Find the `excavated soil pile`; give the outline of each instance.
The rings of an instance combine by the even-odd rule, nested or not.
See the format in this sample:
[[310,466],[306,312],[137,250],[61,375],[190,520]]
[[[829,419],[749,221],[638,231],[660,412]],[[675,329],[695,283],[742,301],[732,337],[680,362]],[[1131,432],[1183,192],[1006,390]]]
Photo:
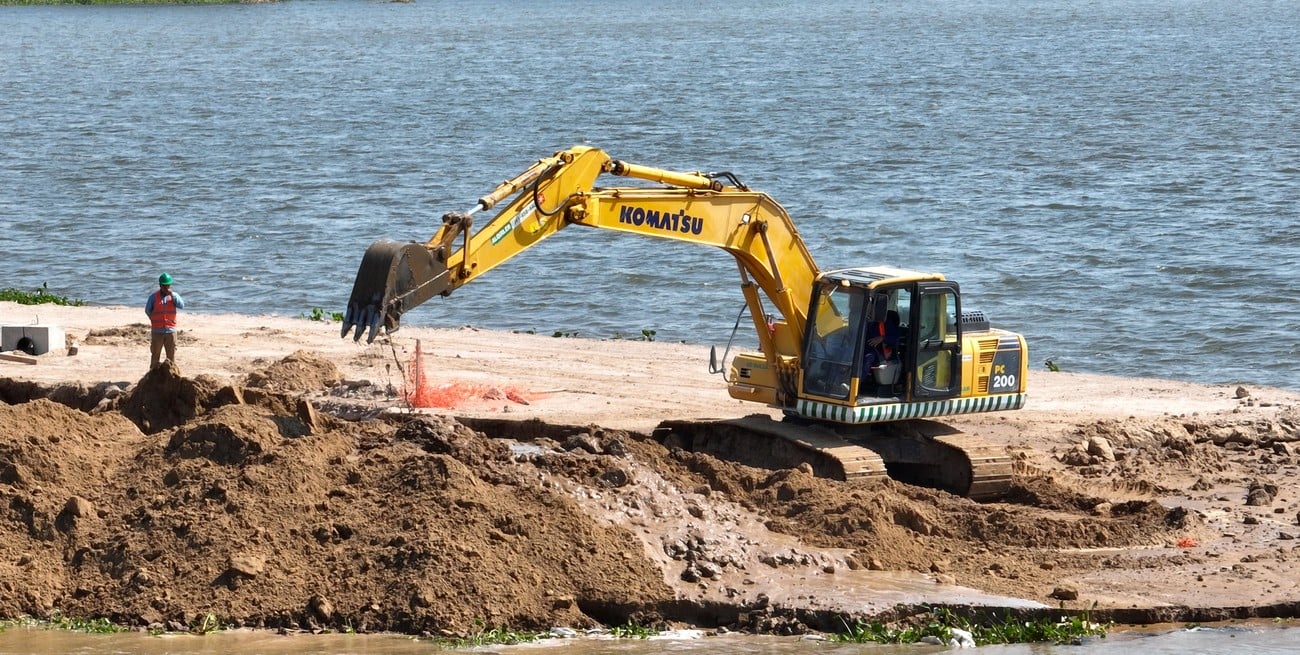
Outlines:
[[[464,634],[484,625],[534,628],[674,620],[794,633],[818,624],[808,618],[773,624],[771,597],[851,615],[851,602],[835,603],[839,570],[904,572],[1056,606],[1104,590],[1104,579],[1081,586],[1070,581],[1104,571],[1133,576],[1147,570],[1221,569],[1214,553],[1184,549],[1229,530],[1244,506],[1258,507],[1258,514],[1292,512],[1277,487],[1296,471],[1300,421],[1294,411],[1266,421],[1174,419],[1087,422],[1077,427],[1077,445],[1019,455],[1015,488],[1004,502],[985,504],[891,481],[836,482],[814,477],[805,468],[765,470],[664,447],[645,434],[539,422],[398,416],[349,422],[320,412],[309,399],[351,392],[331,361],[302,350],[230,383],[206,375],[188,379],[168,364],[134,383],[49,387],[0,379],[0,586],[0,616],[105,616],[117,622],[183,629],[212,614],[233,626]],[[1280,567],[1292,557],[1277,532],[1236,532],[1256,561]],[[763,587],[767,573],[799,570],[819,576],[816,590]],[[1153,499],[1176,491],[1199,509]]]
[[[509,449],[446,419],[352,424],[318,416],[315,430],[292,413],[245,402],[253,391],[182,378],[165,365],[145,376],[114,408],[91,415],[44,398],[0,408],[0,616],[101,615],[130,624],[194,625],[210,612],[231,625],[466,633],[478,623],[536,628],[625,619],[629,612],[668,597],[669,592],[626,531],[596,523],[567,498],[540,488],[513,466]],[[333,380],[328,363],[294,356],[251,377],[272,388],[302,388],[302,380]]]
[[289,392],[303,392],[327,389],[341,381],[342,376],[334,363],[314,353],[299,350],[262,370],[250,372],[246,377],[244,384],[248,387]]

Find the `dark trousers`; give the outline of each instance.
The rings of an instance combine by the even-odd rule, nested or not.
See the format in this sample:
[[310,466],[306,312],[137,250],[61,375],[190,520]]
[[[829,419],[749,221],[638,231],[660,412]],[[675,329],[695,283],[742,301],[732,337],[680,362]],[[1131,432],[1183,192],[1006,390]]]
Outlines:
[[167,333],[151,333],[151,360],[150,369],[156,368],[160,362],[160,356],[165,348],[167,361],[175,363],[175,353],[176,347],[175,332]]

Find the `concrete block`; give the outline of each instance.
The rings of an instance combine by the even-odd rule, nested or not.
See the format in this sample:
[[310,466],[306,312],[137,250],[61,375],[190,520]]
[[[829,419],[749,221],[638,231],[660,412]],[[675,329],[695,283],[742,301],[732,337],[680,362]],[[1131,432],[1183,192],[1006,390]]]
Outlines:
[[[53,350],[66,350],[66,335],[64,329],[60,326],[26,325],[17,326],[7,325],[0,327],[0,351],[18,350],[29,354],[38,355],[44,354]],[[30,349],[19,347],[28,345],[26,340],[30,340]]]
[[8,351],[15,350],[17,342],[23,337],[22,326],[0,325],[0,351]]

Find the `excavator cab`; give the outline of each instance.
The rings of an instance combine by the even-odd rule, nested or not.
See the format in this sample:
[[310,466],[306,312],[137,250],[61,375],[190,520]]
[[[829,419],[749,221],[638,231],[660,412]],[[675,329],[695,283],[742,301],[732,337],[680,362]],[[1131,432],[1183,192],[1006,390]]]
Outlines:
[[961,393],[961,346],[960,297],[957,285],[936,276],[900,275],[903,271],[882,271],[871,273],[865,268],[826,274],[817,284],[810,307],[799,396],[850,406],[950,398]]

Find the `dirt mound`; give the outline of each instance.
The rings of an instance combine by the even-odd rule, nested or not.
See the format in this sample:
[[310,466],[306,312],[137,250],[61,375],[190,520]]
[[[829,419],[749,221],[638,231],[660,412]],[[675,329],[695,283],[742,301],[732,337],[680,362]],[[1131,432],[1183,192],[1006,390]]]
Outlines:
[[211,376],[202,375],[187,379],[173,363],[168,362],[150,371],[116,401],[118,409],[147,433],[153,434],[185,424],[211,409],[231,404],[253,404],[284,416],[295,416],[311,430],[317,421],[309,402],[296,396],[294,392],[322,390],[340,379],[337,368],[330,362],[306,351],[299,351],[265,368],[249,374],[246,379],[251,387],[233,386]]
[[[0,408],[0,490],[11,498],[0,519],[0,615],[104,616],[129,624],[191,625],[210,612],[234,626],[467,633],[482,625],[540,628],[626,622],[629,613],[668,601],[672,595],[653,564],[638,554],[642,547],[626,530],[596,522],[563,494],[543,486],[516,465],[510,448],[447,418],[345,423],[323,419],[309,426],[288,396],[181,377],[175,367],[163,366],[147,375],[113,408],[93,416],[45,399]],[[156,436],[145,436],[132,421],[148,426]]]
[[224,385],[214,378],[202,376],[193,379],[182,377],[179,369],[172,362],[167,362],[147,372],[119,401],[120,412],[147,433],[153,434],[185,423],[202,413],[212,402],[217,393]]
[[779,532],[803,535],[821,545],[854,549],[863,553],[886,553],[880,561],[888,567],[919,570],[928,568],[933,549],[910,549],[906,546],[926,538],[965,542],[983,548],[1089,548],[1161,542],[1173,526],[1165,518],[1170,511],[1151,501],[1115,506],[1103,517],[1092,513],[1105,499],[1085,496],[1043,480],[1020,484],[1011,498],[1022,504],[1012,507],[1005,503],[982,504],[943,492],[888,481],[844,483],[818,478],[795,469],[771,472],[749,469],[704,455],[678,453],[681,462],[717,490],[742,499],[745,504],[771,517],[769,527]]
[[75,382],[46,385],[35,382],[0,378],[0,402],[11,404],[25,403],[44,398],[86,412],[107,407],[107,402],[118,397],[130,386],[130,382],[103,382],[92,384]]
[[301,437],[311,432],[296,417],[276,415],[258,407],[246,405],[229,405],[212,410],[201,417],[177,428],[173,431],[167,445],[166,453],[184,458],[203,457],[218,464],[237,465],[256,463],[264,453],[269,453],[282,439]]
[[[862,581],[878,570],[913,581],[948,583],[1045,602],[1060,583],[1079,580],[1079,608],[1096,599],[1127,609],[1147,582],[1258,594],[1262,579],[1291,580],[1297,506],[1291,479],[1300,467],[1300,421],[1295,410],[1054,423],[1054,432],[1013,437],[1046,447],[1018,452],[1013,493],[999,503],[982,503],[889,480],[838,482],[813,477],[806,468],[762,469],[668,448],[640,432],[508,418],[500,402],[460,419],[373,412],[354,422],[324,414],[311,399],[396,402],[396,392],[359,381],[342,384],[335,365],[315,353],[300,351],[246,375],[247,366],[230,367],[235,382],[208,376],[188,378],[167,364],[134,383],[51,385],[0,381],[0,569],[0,616],[104,616],[123,623],[185,627],[212,613],[226,625],[338,630],[465,633],[480,627],[540,628],[674,619],[769,630],[801,631],[814,624],[808,613],[787,623],[771,622],[779,602],[790,612],[822,612],[824,629],[840,627],[829,619],[864,606]],[[559,391],[551,401],[571,412],[586,397]],[[955,586],[915,595],[922,602],[945,598]],[[1102,595],[1108,578],[1125,594]],[[1183,602],[1170,595],[1152,603]]]
[[[1123,500],[1088,494],[1076,485],[1045,475],[1020,475],[1005,502],[979,503],[940,491],[884,480],[835,481],[813,476],[806,467],[775,470],[754,468],[699,453],[665,449],[652,438],[588,429],[578,448],[591,453],[625,452],[631,461],[614,456],[575,458],[554,454],[534,458],[551,475],[561,472],[601,497],[612,496],[629,508],[627,520],[639,523],[643,514],[668,515],[675,502],[696,519],[693,527],[661,544],[676,562],[665,563],[684,580],[714,586],[739,565],[743,580],[755,575],[743,572],[745,560],[775,570],[833,570],[842,565],[855,569],[916,572],[935,576],[937,580],[1003,593],[1045,598],[1069,569],[1099,566],[1100,552],[1112,549],[1162,547],[1202,534],[1205,525],[1197,514],[1178,507],[1167,508],[1148,498]],[[730,502],[759,518],[770,534],[757,542],[702,527],[735,512],[724,509]],[[680,491],[656,498],[645,498],[646,469]],[[781,542],[776,534],[797,536],[805,547],[777,549],[760,544]],[[1116,558],[1105,565],[1115,569],[1150,566],[1152,562]],[[816,554],[816,548],[848,553],[841,557]],[[834,588],[818,590],[819,598],[835,598]],[[556,445],[563,450],[576,440],[560,438]],[[627,487],[621,486],[638,475],[643,479]],[[744,596],[743,586],[732,591]]]
[[1264,459],[1276,454],[1284,459],[1296,450],[1300,437],[1300,411],[1287,409],[1270,418],[1214,419],[1164,417],[1152,420],[1103,420],[1079,426],[1073,433],[1077,441],[1073,447],[1058,455],[1057,459],[1071,468],[1072,472],[1087,478],[1103,478],[1123,481],[1123,487],[1132,490],[1167,493],[1210,485],[1206,478],[1231,478],[1237,460],[1252,453],[1262,453]]
[[113,455],[112,446],[137,443],[143,436],[133,424],[120,415],[110,414],[90,416],[47,398],[15,405],[0,405],[0,456],[0,483],[11,485],[15,488],[29,490],[49,485],[83,491],[99,483],[100,463],[93,453],[102,445],[108,458]]
[[130,325],[90,330],[84,340],[84,344],[97,346],[108,345],[147,345],[150,341],[150,326],[145,323],[135,323]]
[[255,371],[247,375],[244,383],[246,387],[289,392],[317,391],[323,390],[339,382],[343,378],[335,364],[315,353],[299,350],[261,370]]

